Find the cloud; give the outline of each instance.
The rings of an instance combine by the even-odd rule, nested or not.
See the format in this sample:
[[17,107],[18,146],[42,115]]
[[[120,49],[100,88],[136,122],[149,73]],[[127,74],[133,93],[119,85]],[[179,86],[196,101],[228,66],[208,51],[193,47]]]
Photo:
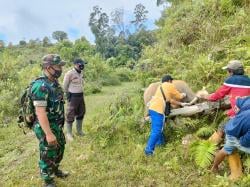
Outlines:
[[148,16],[151,29],[152,27],[152,23],[161,16],[161,8],[156,6],[156,2],[153,0],[71,0],[73,1],[65,0],[42,0],[44,1],[36,0],[0,0],[1,7],[0,8],[0,33],[2,33],[1,37],[8,42],[18,43],[22,39],[26,40],[40,38],[41,40],[44,36],[48,36],[51,38],[52,33],[57,30],[61,30],[67,32],[69,36],[69,38],[73,40],[82,36],[84,36],[93,43],[94,38],[88,25],[89,16],[92,11],[93,6],[97,5],[103,8],[103,10],[109,15],[115,8],[123,8],[125,11],[126,22],[128,22],[131,17],[134,8],[136,4],[140,3],[144,4],[149,13]]
[[39,37],[39,34],[46,31],[47,26],[45,20],[41,20],[43,19],[39,17],[33,12],[32,13],[30,9],[23,8],[20,8],[17,12],[16,10],[15,19],[16,29],[17,29],[20,35],[27,36],[34,38]]

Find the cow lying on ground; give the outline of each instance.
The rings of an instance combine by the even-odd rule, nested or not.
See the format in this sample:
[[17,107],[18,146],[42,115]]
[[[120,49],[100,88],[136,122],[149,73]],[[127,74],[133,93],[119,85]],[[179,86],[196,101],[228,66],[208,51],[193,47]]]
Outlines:
[[[195,94],[188,85],[185,81],[181,80],[173,80],[172,82],[175,86],[178,91],[182,93],[186,93],[187,96],[180,102],[183,102],[188,103],[191,105],[197,102],[201,95],[206,95],[209,93],[204,89],[200,91],[199,91]],[[148,115],[148,104],[151,99],[155,94],[156,91],[158,87],[161,83],[159,82],[154,82],[156,83],[152,83],[145,89],[143,98],[144,96],[145,113],[145,117],[149,116]],[[172,108],[177,108],[179,107],[175,105],[171,105]]]

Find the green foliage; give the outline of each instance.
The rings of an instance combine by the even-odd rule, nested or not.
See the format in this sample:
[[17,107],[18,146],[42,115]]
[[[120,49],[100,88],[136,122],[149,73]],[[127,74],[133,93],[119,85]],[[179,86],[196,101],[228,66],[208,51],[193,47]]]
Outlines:
[[214,128],[210,127],[203,127],[199,129],[196,133],[197,136],[201,138],[207,138],[211,135],[213,134],[214,130]]
[[[235,8],[233,1],[234,0],[221,0],[220,2],[221,12],[225,15],[233,15],[231,14],[235,13],[236,6]],[[235,2],[236,4],[236,1]]]
[[103,80],[101,81],[104,86],[113,85],[117,85],[121,84],[120,80],[118,76],[119,75],[113,74],[111,74],[107,75],[107,74],[103,76]]
[[213,156],[216,150],[216,145],[210,141],[200,140],[191,144],[190,149],[191,156],[195,161],[198,166],[202,168],[206,168],[211,165],[213,158]]
[[2,40],[0,40],[0,51],[2,51],[3,50],[5,46],[5,42]]
[[173,1],[171,6],[165,10],[162,16],[157,23],[159,28],[155,33],[157,37],[157,41],[154,46],[146,46],[139,61],[138,67],[138,77],[144,85],[151,78],[159,78],[168,73],[173,75],[177,79],[182,79],[186,81],[191,85],[194,85],[195,91],[205,86],[212,91],[218,87],[228,74],[220,68],[225,65],[229,60],[236,59],[242,60],[246,66],[249,62],[249,42],[247,38],[250,32],[249,21],[249,7],[247,1],[227,0],[213,1],[209,0],[197,1],[185,1]]
[[[248,175],[244,176],[242,180],[240,181],[239,186],[246,187],[248,187],[250,183],[250,176],[248,172]],[[249,163],[249,162],[248,161],[248,163]]]
[[46,36],[45,36],[42,41],[42,43],[43,47],[47,47],[51,45],[51,43],[50,39]]
[[22,46],[26,46],[27,42],[26,44],[26,41],[22,40],[20,42],[19,40],[19,45]]
[[102,89],[102,85],[101,83],[97,81],[92,81],[94,82],[89,82],[85,85],[84,90],[85,95],[100,93]]
[[[85,79],[86,83],[85,88],[86,94],[97,93],[101,92],[103,85],[118,85],[124,80],[128,80],[131,75],[128,70],[127,76],[120,70],[117,72],[106,63],[100,56],[95,54],[94,47],[83,37],[73,42],[64,40],[52,45],[46,38],[43,42],[36,40],[32,40],[32,47],[30,47],[30,43],[20,46],[14,46],[11,48],[6,48],[0,52],[0,85],[2,89],[0,91],[0,100],[1,98],[0,107],[1,112],[0,115],[0,125],[6,126],[10,120],[16,120],[17,114],[18,99],[21,92],[34,79],[42,74],[40,65],[41,59],[45,54],[52,53],[58,53],[67,63],[64,70],[64,74],[68,70],[74,66],[72,62],[75,58],[79,57],[89,62],[85,68]],[[60,82],[62,81],[63,77],[61,77]]]
[[93,12],[90,14],[89,25],[93,34],[95,35],[96,50],[104,57],[106,58],[110,57],[109,51],[113,51],[112,41],[113,37],[114,34],[112,29],[109,25],[109,16],[104,12],[102,12],[102,8],[101,8],[98,6],[94,6],[93,8]]
[[250,157],[247,153],[247,155],[243,155],[247,157],[244,159],[243,166],[245,173],[250,174]]
[[132,81],[134,79],[135,73],[131,70],[127,68],[117,68],[116,70],[116,74],[121,82],[125,82]]
[[135,20],[131,21],[131,23],[134,23],[137,29],[139,29],[143,27],[144,26],[143,24],[147,19],[147,14],[148,12],[143,4],[139,3],[140,4],[137,4],[134,10]]
[[63,31],[54,31],[52,34],[52,38],[58,41],[58,42],[68,39],[67,33]]
[[126,94],[124,93],[120,95],[117,95],[114,101],[109,106],[108,110],[103,113],[103,116],[99,116],[95,119],[96,131],[100,133],[97,138],[102,148],[109,146],[116,146],[127,139],[133,138],[130,136],[137,134],[139,128],[138,124],[142,115],[143,109],[142,100],[138,97],[132,97],[131,94]]
[[[142,82],[144,87],[152,82],[159,81],[164,74],[172,74],[174,78],[186,80],[196,91],[206,85],[209,91],[214,91],[222,82],[226,76],[226,72],[221,69],[230,59],[241,59],[247,66],[250,61],[249,37],[250,31],[249,21],[250,15],[250,6],[249,1],[231,0],[203,0],[199,1],[177,0],[166,0],[172,5],[163,11],[161,19],[157,21],[158,29],[153,32],[141,29],[132,34],[119,31],[110,27],[108,15],[96,8],[96,15],[92,15],[92,31],[96,33],[96,46],[91,45],[84,37],[73,42],[62,39],[55,44],[48,45],[48,41],[32,40],[27,44],[6,47],[0,51],[0,116],[0,147],[4,148],[0,155],[1,176],[4,186],[37,186],[39,182],[38,175],[34,175],[36,160],[34,137],[29,135],[26,140],[13,125],[6,128],[15,119],[18,95],[27,84],[41,73],[39,64],[43,55],[50,52],[58,53],[68,62],[64,71],[72,67],[72,61],[78,56],[89,62],[85,67],[85,94],[102,93],[86,97],[87,111],[84,128],[86,128],[87,134],[83,140],[77,137],[75,141],[68,146],[63,164],[74,174],[74,179],[68,179],[72,185],[77,186],[84,183],[88,186],[99,186],[104,184],[108,186],[164,186],[168,184],[172,186],[190,186],[201,183],[205,186],[230,186],[225,176],[216,178],[211,173],[200,172],[194,167],[193,160],[203,169],[210,165],[216,148],[214,144],[207,141],[196,141],[190,147],[191,159],[186,159],[184,155],[186,150],[180,142],[187,133],[194,133],[198,136],[208,136],[223,117],[220,113],[208,116],[198,115],[191,118],[179,118],[176,124],[170,121],[165,130],[167,141],[166,147],[155,150],[155,156],[148,158],[143,156],[143,152],[150,130],[150,126],[141,127],[141,119],[143,115],[143,105],[142,96],[139,88],[133,89],[137,85],[136,81],[115,87],[103,87],[103,85],[116,85],[123,81],[132,81],[136,78]],[[249,183],[249,159],[242,158],[246,175],[239,184],[246,187]],[[84,154],[79,147],[84,147]],[[118,20],[117,24],[123,24]],[[63,182],[57,182],[63,186]]]
[[115,25],[110,26],[109,16],[103,11],[101,7],[97,6],[93,6],[93,11],[90,15],[89,24],[91,30],[95,37],[96,49],[97,52],[100,53],[103,58],[108,59],[108,63],[112,66],[116,68],[117,67],[126,66],[128,67],[132,65],[131,70],[135,64],[128,64],[133,60],[137,60],[140,58],[142,49],[146,46],[151,45],[155,42],[155,38],[154,33],[145,29],[144,23],[146,19],[146,15],[148,12],[143,4],[138,4],[135,8],[134,15],[135,13],[135,20],[131,21],[131,22],[135,28],[136,32],[130,33],[130,29],[126,30],[127,27],[132,27],[132,25],[126,26],[123,19],[124,9],[117,9],[111,13],[111,17],[112,23]]

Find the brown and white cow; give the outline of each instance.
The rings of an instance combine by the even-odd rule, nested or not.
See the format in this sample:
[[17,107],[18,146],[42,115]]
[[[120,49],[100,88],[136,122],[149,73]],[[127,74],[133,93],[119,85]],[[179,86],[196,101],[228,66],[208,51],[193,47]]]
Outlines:
[[[200,91],[199,91],[195,94],[186,82],[182,80],[173,80],[172,84],[173,83],[178,91],[182,93],[186,93],[187,96],[182,100],[181,101],[181,102],[190,103],[190,105],[191,105],[197,102],[198,98],[202,96],[203,95],[208,95],[208,93],[204,88]],[[152,97],[154,96],[156,91],[158,87],[161,83],[159,82],[154,82],[156,83],[152,83],[145,89],[143,97],[144,97],[144,102],[146,114],[146,117],[148,114],[148,108],[147,106]],[[174,108],[178,108],[180,106],[171,105],[173,109]]]

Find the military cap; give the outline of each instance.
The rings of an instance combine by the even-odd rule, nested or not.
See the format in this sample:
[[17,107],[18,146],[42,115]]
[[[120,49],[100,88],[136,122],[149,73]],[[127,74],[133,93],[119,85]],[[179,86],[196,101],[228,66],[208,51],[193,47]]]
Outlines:
[[56,65],[64,66],[65,65],[65,61],[62,60],[58,54],[49,54],[45,55],[42,59],[43,62],[42,63],[43,66]]

